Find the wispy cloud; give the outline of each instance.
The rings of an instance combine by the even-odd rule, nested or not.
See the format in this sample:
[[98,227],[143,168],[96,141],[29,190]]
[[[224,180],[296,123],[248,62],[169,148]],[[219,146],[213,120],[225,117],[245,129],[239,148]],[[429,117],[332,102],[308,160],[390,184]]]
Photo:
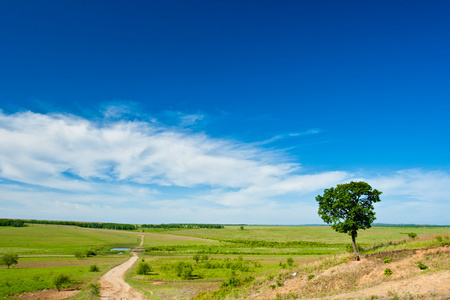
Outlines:
[[[7,114],[0,112],[0,206],[5,217],[17,217],[134,222],[167,222],[276,223],[281,224],[320,223],[314,198],[326,188],[356,178],[354,174],[343,170],[304,174],[301,166],[279,151],[273,152],[266,149],[260,144],[239,142],[231,139],[219,139],[185,129],[183,125],[201,120],[201,115],[177,115],[179,126],[166,126],[156,119],[136,120],[122,120],[119,115],[133,113],[125,107],[111,108],[104,110],[104,118],[93,120],[67,114],[42,114],[30,112]],[[423,217],[421,222],[405,217],[404,222],[415,223],[443,223],[448,218],[442,213],[449,210],[450,176],[447,172],[429,172],[417,169],[400,171],[378,176],[357,175],[384,193],[379,209],[378,221],[398,222],[389,218],[407,211],[411,214],[420,209]],[[99,209],[107,213],[108,217],[98,215]],[[303,134],[316,134],[314,129]]]

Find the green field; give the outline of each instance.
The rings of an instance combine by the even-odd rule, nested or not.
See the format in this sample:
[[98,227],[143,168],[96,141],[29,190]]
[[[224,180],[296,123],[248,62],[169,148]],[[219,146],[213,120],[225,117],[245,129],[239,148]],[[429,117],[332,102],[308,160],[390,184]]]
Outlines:
[[[55,288],[53,278],[59,274],[67,274],[71,279],[71,286],[79,288],[83,291],[75,298],[80,299],[87,297],[89,290],[88,285],[97,281],[101,275],[114,266],[128,259],[128,254],[118,255],[109,254],[109,248],[120,247],[132,248],[139,245],[141,235],[144,235],[144,247],[146,251],[140,254],[140,258],[133,268],[128,271],[126,279],[132,286],[143,292],[152,299],[189,299],[204,290],[217,290],[232,278],[240,280],[240,284],[250,284],[255,281],[266,280],[287,272],[308,266],[316,261],[338,263],[340,258],[335,260],[331,255],[349,255],[346,251],[351,239],[348,235],[336,233],[329,226],[244,226],[243,230],[238,226],[227,226],[223,229],[141,229],[134,231],[125,231],[98,229],[89,229],[69,226],[32,224],[26,227],[0,227],[0,253],[14,253],[19,255],[19,263],[8,269],[4,266],[0,266],[0,298],[25,292]],[[357,243],[368,251],[372,248],[391,249],[398,247],[418,248],[432,246],[436,235],[449,236],[450,227],[374,227],[368,230],[358,232]],[[148,275],[136,275],[136,265],[143,260],[151,266],[152,270]],[[77,251],[85,252],[92,249],[99,255],[79,260],[72,256]],[[94,264],[100,268],[100,272],[89,272],[89,267]],[[417,232],[418,236],[414,241],[406,235],[411,232]],[[191,270],[187,277],[178,271],[184,268]],[[292,258],[294,264],[288,265],[288,258]],[[60,258],[56,255],[67,255]]]

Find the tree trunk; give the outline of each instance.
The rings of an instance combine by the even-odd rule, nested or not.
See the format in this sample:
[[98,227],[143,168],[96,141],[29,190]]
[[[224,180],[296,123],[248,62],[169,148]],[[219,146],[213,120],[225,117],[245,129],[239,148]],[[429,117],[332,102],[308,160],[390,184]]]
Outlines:
[[352,238],[352,243],[356,259],[358,261],[360,260],[358,251],[357,249],[355,240],[356,236],[356,232],[352,232],[351,236]]

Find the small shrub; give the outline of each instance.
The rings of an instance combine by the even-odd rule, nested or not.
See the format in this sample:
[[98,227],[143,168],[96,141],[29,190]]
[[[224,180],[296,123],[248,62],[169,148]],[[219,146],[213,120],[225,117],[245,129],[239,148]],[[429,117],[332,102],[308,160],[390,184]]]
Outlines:
[[308,280],[312,280],[315,276],[316,275],[311,274],[309,275],[308,276]]
[[392,270],[390,268],[386,268],[384,271],[384,275],[388,275],[389,276],[393,274]]
[[150,266],[149,264],[144,262],[140,262],[137,268],[137,269],[136,273],[140,275],[146,275],[152,271]]
[[68,275],[62,274],[60,274],[54,278],[53,281],[54,284],[58,290],[59,291],[63,285],[70,283],[70,277]]
[[414,240],[417,236],[417,234],[413,232],[409,233],[408,232],[408,237],[412,238]]
[[240,285],[240,280],[237,278],[233,276],[232,277],[223,282],[222,281],[221,287],[236,287]]
[[274,284],[270,285],[269,284],[269,288],[274,289],[276,288],[276,285]]
[[74,253],[75,257],[80,260],[86,257],[85,254],[80,251],[78,251]]
[[201,258],[199,254],[197,254],[193,256],[193,259],[197,264],[200,259]]
[[293,258],[292,257],[288,257],[290,258],[287,258],[287,264],[290,266],[288,267],[292,267],[292,266],[294,262]]
[[421,270],[424,270],[428,268],[428,267],[420,262],[419,261],[418,266]]
[[443,237],[440,235],[436,235],[435,239],[436,239],[439,244],[442,244],[443,240]]
[[391,263],[392,261],[392,259],[387,257],[384,258],[384,263]]
[[92,272],[99,272],[99,267],[98,266],[94,264],[95,265],[91,265],[89,271]]

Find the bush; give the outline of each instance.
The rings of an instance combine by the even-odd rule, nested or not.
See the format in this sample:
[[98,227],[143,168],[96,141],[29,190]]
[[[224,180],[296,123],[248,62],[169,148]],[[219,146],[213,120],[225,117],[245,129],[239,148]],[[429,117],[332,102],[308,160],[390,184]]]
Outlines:
[[89,271],[92,272],[99,272],[99,267],[98,266],[94,264],[95,265],[91,265]]
[[86,257],[85,254],[80,251],[78,251],[74,253],[74,256],[78,259],[80,260]]
[[428,267],[420,262],[419,261],[418,266],[421,270],[424,270],[428,268]]
[[287,258],[287,263],[291,268],[292,266],[294,262],[294,261],[292,257],[288,257],[290,258]]
[[413,232],[409,233],[408,232],[408,237],[413,238],[411,239],[415,239],[417,236],[417,234]]
[[439,244],[442,244],[443,240],[443,237],[440,235],[436,235],[435,239],[436,239]]
[[390,268],[386,268],[384,272],[384,275],[388,275],[389,276],[393,274],[392,270]]
[[392,259],[387,257],[384,258],[384,263],[391,263],[392,261]]
[[309,275],[308,276],[308,280],[312,280],[315,276],[316,275],[311,274]]
[[179,263],[175,265],[175,267],[177,274],[178,277],[182,277],[184,279],[190,279],[192,275],[193,269],[192,265],[183,262],[179,262]]
[[92,256],[96,256],[97,254],[95,250],[93,249],[89,249],[91,250],[86,251],[86,256],[88,257]]
[[142,275],[146,275],[152,271],[152,270],[149,264],[144,262],[140,262],[137,268],[137,274]]
[[59,291],[63,285],[70,283],[70,277],[64,274],[60,274],[54,278],[53,281],[54,284],[58,290]]

